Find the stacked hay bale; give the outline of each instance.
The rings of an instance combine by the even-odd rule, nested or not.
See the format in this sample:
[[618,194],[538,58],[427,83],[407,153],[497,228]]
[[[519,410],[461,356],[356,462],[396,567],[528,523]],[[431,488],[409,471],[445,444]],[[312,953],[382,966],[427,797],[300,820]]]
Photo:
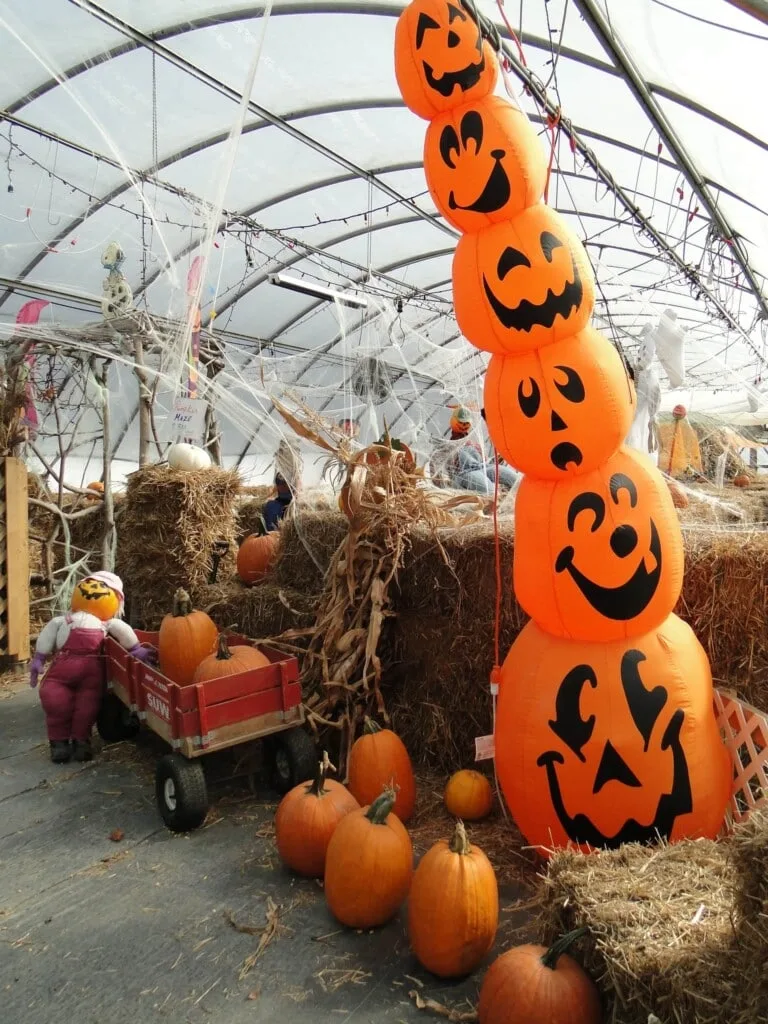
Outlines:
[[584,941],[584,965],[600,987],[606,1002],[606,1019],[627,1024],[647,1024],[651,1013],[661,1021],[709,1024],[749,1024],[768,1019],[768,978],[765,971],[765,949],[768,942],[768,814],[757,812],[726,841],[699,840],[652,848],[630,843],[618,850],[584,854],[564,851],[554,854],[544,880],[540,932],[547,941],[572,928],[586,926],[590,931]]
[[240,488],[240,481],[237,472],[213,468],[192,472],[175,471],[166,466],[149,466],[129,476],[124,505],[119,521],[116,571],[122,576],[126,590],[127,610],[133,625],[154,629],[171,606],[173,594],[178,587],[186,588],[196,602],[205,590],[211,569],[214,542],[227,542],[231,548],[220,566],[219,580],[234,573],[235,533],[235,507]]

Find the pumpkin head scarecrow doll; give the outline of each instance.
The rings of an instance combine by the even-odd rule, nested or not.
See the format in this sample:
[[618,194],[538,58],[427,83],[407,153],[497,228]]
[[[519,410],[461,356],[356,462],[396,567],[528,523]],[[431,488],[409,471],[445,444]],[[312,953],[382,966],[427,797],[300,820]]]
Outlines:
[[70,612],[49,621],[39,635],[30,669],[30,685],[35,688],[47,658],[53,656],[51,665],[42,682],[40,698],[45,714],[52,762],[64,763],[73,758],[77,761],[89,761],[92,757],[90,737],[101,705],[103,682],[102,648],[105,636],[112,636],[120,645],[142,661],[152,661],[155,655],[153,648],[142,646],[132,628],[121,620],[124,599],[122,581],[113,573],[104,571],[91,574],[77,584],[73,594]]
[[[467,490],[486,495],[493,495],[496,479],[496,469],[494,465],[485,463],[480,445],[467,439],[472,427],[472,416],[465,407],[459,406],[453,410],[450,421],[450,440],[459,443],[447,466],[451,486],[461,490]],[[499,485],[503,488],[510,488],[516,483],[517,475],[509,466],[499,465]]]

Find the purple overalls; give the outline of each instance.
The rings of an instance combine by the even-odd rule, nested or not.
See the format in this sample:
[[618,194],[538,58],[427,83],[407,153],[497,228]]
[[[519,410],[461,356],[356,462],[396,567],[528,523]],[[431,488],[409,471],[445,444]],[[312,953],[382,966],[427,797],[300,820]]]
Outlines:
[[[103,684],[103,667],[102,647],[105,634],[102,629],[73,628],[61,650],[56,653],[41,685],[40,700],[44,710],[49,741],[58,742],[73,740],[84,742],[89,740],[101,705]],[[71,616],[67,614],[66,622],[71,624]]]

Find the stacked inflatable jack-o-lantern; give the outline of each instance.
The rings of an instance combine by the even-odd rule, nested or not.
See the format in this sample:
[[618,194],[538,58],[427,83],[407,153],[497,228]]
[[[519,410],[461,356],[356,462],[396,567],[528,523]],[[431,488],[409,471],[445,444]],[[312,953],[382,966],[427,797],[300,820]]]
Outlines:
[[574,843],[583,848],[614,847],[624,842],[717,835],[723,821],[730,785],[730,762],[715,723],[711,674],[706,654],[689,627],[672,613],[682,589],[683,555],[680,529],[668,487],[648,458],[622,445],[634,416],[635,395],[616,349],[590,325],[594,302],[594,280],[585,249],[558,215],[541,201],[547,176],[547,159],[525,114],[494,92],[498,62],[469,5],[457,0],[413,0],[398,20],[395,47],[396,76],[407,107],[429,121],[423,158],[427,182],[437,209],[462,233],[452,265],[455,312],[462,334],[477,347],[492,353],[485,383],[487,429],[500,454],[524,473],[516,504],[514,584],[518,601],[532,619],[511,647],[501,672],[495,736],[496,769],[508,804],[527,842],[543,851]]

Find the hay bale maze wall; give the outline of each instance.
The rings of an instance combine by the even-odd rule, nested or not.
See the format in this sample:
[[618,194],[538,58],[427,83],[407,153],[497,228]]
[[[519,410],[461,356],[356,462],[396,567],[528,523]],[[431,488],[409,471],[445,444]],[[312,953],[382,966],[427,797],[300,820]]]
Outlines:
[[768,982],[765,970],[765,949],[768,942],[768,815],[757,812],[728,839],[720,841],[698,840],[651,848],[635,844],[587,855],[565,851],[556,853],[549,863],[541,896],[540,932],[547,943],[570,929],[585,926],[589,929],[574,953],[598,983],[606,1004],[605,1020],[620,1024],[646,1024],[651,1013],[666,1024],[751,1024],[768,1019]]

